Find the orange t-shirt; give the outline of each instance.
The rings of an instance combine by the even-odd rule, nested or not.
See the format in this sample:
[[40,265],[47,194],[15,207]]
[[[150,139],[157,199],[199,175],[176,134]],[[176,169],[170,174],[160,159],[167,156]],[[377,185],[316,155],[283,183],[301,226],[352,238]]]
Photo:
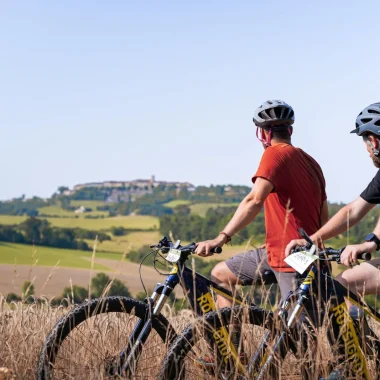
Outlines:
[[263,155],[258,170],[252,179],[252,183],[259,177],[267,179],[274,185],[274,189],[264,202],[264,210],[266,230],[266,246],[269,265],[278,272],[291,272],[295,271],[284,262],[284,251],[287,244],[293,239],[299,238],[298,228],[303,228],[309,235],[321,228],[321,212],[323,203],[326,199],[325,184],[323,173],[318,163],[310,156],[300,149],[287,144],[277,144],[266,149]]

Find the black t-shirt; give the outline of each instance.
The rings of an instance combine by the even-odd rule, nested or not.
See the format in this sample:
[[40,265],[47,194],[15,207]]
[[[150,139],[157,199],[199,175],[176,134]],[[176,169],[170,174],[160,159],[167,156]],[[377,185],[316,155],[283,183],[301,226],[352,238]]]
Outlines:
[[360,195],[362,199],[371,204],[380,204],[380,171],[379,169],[375,176],[364,191]]

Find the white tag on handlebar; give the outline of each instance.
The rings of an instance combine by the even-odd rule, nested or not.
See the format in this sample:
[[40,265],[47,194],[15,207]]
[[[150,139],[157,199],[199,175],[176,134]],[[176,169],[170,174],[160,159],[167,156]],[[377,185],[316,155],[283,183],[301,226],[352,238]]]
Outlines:
[[309,251],[304,251],[296,252],[288,256],[284,261],[290,266],[295,269],[298,273],[303,274],[308,267],[316,260],[320,257],[314,255],[316,249],[314,245],[313,245],[311,250]]
[[168,255],[167,254],[166,259],[168,262],[175,263],[180,259],[181,255],[181,251],[177,249],[170,249]]

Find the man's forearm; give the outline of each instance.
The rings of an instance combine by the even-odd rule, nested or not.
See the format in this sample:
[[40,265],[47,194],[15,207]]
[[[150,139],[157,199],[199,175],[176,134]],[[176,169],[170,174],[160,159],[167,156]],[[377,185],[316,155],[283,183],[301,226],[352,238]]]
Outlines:
[[240,204],[234,215],[230,221],[223,230],[226,233],[230,236],[232,236],[241,230],[249,224],[257,215],[261,211],[262,207],[262,203],[257,201],[253,198],[245,198]]
[[363,216],[361,212],[358,211],[351,207],[351,204],[344,207],[336,214],[319,230],[312,236],[312,240],[326,240],[336,236],[346,231],[350,228],[355,225],[360,221]]

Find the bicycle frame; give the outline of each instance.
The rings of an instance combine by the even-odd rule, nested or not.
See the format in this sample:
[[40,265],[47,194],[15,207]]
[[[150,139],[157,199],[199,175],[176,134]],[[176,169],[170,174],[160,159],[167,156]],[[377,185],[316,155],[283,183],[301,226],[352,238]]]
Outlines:
[[[346,303],[346,298],[357,306],[361,308],[368,314],[377,321],[380,322],[380,314],[362,301],[354,294],[338,282],[332,278],[329,271],[319,270],[317,265],[312,265],[306,277],[303,281],[299,288],[298,295],[298,301],[287,322],[287,329],[283,329],[277,341],[269,354],[263,350],[259,356],[255,358],[255,362],[250,367],[251,374],[256,370],[260,371],[257,379],[265,378],[265,373],[273,360],[274,356],[285,346],[285,340],[289,334],[285,331],[295,327],[300,316],[313,296],[318,296],[323,305],[327,305],[328,309],[326,310],[331,321],[332,330],[328,331],[328,338],[331,346],[337,345],[337,349],[342,357],[338,363],[347,363],[355,373],[355,376],[359,376],[365,379],[370,379],[368,369],[367,362],[365,357],[366,351],[366,338],[361,334],[357,321],[351,318]],[[269,336],[262,344],[265,348],[269,342]],[[380,353],[378,353],[378,360],[380,360]],[[370,330],[373,335],[375,334]]]
[[[180,260],[178,263],[174,264],[173,269],[167,277],[164,284],[157,284],[151,296],[145,300],[149,307],[149,316],[146,321],[140,320],[136,325],[129,338],[127,346],[120,355],[122,374],[129,370],[133,373],[142,349],[143,344],[145,343],[152,329],[152,318],[160,313],[168,298],[178,284],[181,285],[192,309],[200,316],[217,308],[212,294],[218,294],[229,299],[239,306],[243,301],[239,295],[234,295],[228,290],[215,283],[211,280],[192,270],[185,266],[185,260]],[[218,358],[228,365],[231,359],[237,366],[241,371],[245,371],[239,360],[238,355],[234,346],[231,342],[227,327],[223,327],[218,330],[213,332],[211,340],[215,342],[217,349]],[[168,344],[174,339],[175,335],[174,331],[169,331]]]

